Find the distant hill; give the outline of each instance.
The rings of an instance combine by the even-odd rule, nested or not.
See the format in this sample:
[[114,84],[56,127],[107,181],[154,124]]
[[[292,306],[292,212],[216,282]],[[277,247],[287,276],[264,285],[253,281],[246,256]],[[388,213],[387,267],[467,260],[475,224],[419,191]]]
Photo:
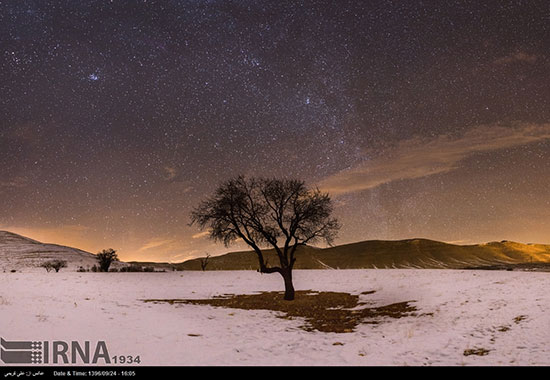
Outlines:
[[[507,241],[470,245],[458,245],[423,239],[410,239],[397,241],[372,240],[326,248],[300,247],[297,253],[296,269],[331,269],[394,268],[449,268],[456,269],[488,267],[532,263],[550,263],[550,245],[532,244],[525,244]],[[222,256],[210,257],[206,270],[256,270],[258,266],[257,257],[252,251],[230,252]],[[199,257],[176,265],[179,270],[201,270]],[[274,265],[278,263],[274,250],[268,250],[265,255],[269,263]]]
[[[67,268],[62,270],[66,270],[75,271],[81,266],[85,268],[89,268],[98,263],[94,254],[79,249],[53,244],[47,244],[13,233],[5,231],[0,231],[0,272],[15,270],[19,271],[32,269],[36,268],[38,270],[43,262],[55,259],[67,260]],[[113,268],[122,264],[114,263]]]
[[[351,269],[374,268],[439,268],[462,269],[467,268],[506,269],[512,266],[530,269],[534,265],[550,267],[550,245],[534,244],[527,244],[505,241],[473,245],[457,245],[424,239],[410,239],[397,241],[372,240],[326,248],[318,248],[307,246],[298,248],[295,269]],[[76,271],[79,267],[90,268],[97,263],[96,256],[89,252],[74,248],[53,244],[46,244],[8,231],[0,231],[0,272],[18,271],[41,270],[40,266],[43,262],[54,259],[67,260],[68,266],[67,271]],[[257,256],[251,251],[229,252],[220,256],[210,257],[206,270],[258,270]],[[177,264],[146,262],[116,262],[112,264],[112,269],[130,265],[151,266],[158,270],[171,271],[174,267],[178,270],[201,270],[200,257]],[[273,250],[267,250],[265,256],[269,265],[276,265],[278,260]]]

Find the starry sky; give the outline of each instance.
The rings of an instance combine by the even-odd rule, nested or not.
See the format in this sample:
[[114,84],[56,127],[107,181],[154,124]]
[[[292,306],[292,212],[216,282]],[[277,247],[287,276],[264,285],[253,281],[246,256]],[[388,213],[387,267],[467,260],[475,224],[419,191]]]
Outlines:
[[342,228],[336,244],[372,239],[400,239],[421,237],[464,244],[506,239],[550,244],[550,3],[546,1],[409,1],[141,0],[0,0],[0,229],[20,233],[41,241],[69,245],[94,252],[110,247],[118,250],[121,259],[180,262],[188,258],[226,252],[227,248],[208,240],[205,233],[188,224],[190,211],[222,181],[239,174],[298,178],[331,193]]

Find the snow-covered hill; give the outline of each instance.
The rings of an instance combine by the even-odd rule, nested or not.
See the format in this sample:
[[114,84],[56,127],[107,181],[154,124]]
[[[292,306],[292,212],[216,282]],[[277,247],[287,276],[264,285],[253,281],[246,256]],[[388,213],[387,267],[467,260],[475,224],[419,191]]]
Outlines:
[[96,256],[92,253],[74,248],[53,244],[47,244],[13,233],[5,231],[0,231],[0,272],[9,272],[13,270],[26,272],[31,271],[44,270],[39,267],[43,262],[55,259],[59,259],[67,261],[67,268],[62,270],[76,271],[79,267],[89,268],[98,263],[97,262]]

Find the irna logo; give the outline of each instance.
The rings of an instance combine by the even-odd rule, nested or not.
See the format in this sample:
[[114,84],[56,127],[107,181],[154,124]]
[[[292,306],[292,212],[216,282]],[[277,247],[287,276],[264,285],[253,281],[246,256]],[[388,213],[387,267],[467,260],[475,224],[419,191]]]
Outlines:
[[106,343],[103,341],[98,341],[95,345],[91,345],[89,341],[86,341],[82,344],[76,341],[67,342],[63,341],[7,341],[0,337],[0,357],[3,362],[7,364],[75,364],[79,363],[86,364],[111,364],[111,362]]

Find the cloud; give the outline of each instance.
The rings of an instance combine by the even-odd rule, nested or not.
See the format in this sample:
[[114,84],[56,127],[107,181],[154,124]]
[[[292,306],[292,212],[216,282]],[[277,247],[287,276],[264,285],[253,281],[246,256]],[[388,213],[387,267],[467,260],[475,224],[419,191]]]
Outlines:
[[175,180],[178,174],[176,168],[168,166],[166,166],[162,169],[164,169],[164,173],[163,178],[168,181],[172,181]]
[[141,247],[137,250],[141,252],[142,251],[149,250],[149,249],[162,247],[174,245],[175,241],[174,239],[167,239],[153,238],[146,243]]
[[531,54],[521,51],[515,53],[507,55],[508,56],[501,57],[495,60],[494,63],[498,65],[504,65],[513,63],[518,62],[531,63],[535,63],[538,58],[537,55]]
[[20,176],[7,180],[0,180],[0,190],[5,189],[15,189],[22,188],[28,185],[28,179],[25,177]]
[[163,180],[170,183],[172,187],[177,188],[179,192],[183,194],[191,192],[195,189],[192,182],[185,178],[182,174],[176,167],[172,166],[164,166],[160,174]]
[[192,239],[197,239],[208,236],[210,233],[210,231],[206,231],[202,232],[192,235]]
[[190,250],[184,253],[171,256],[170,259],[173,260],[180,259],[178,260],[183,261],[191,259],[198,257],[203,257],[207,254],[202,251],[197,249],[193,249],[195,250]]
[[477,153],[487,152],[520,146],[527,144],[550,139],[550,124],[529,124],[525,123],[509,127],[497,125],[482,125],[471,129],[459,137],[452,137],[448,135],[442,135],[432,139],[415,138],[403,141],[380,158],[374,159],[354,168],[337,173],[321,181],[318,185],[321,189],[335,195],[355,192],[374,188],[383,184],[398,180],[419,178],[452,171],[460,167],[461,161]]

